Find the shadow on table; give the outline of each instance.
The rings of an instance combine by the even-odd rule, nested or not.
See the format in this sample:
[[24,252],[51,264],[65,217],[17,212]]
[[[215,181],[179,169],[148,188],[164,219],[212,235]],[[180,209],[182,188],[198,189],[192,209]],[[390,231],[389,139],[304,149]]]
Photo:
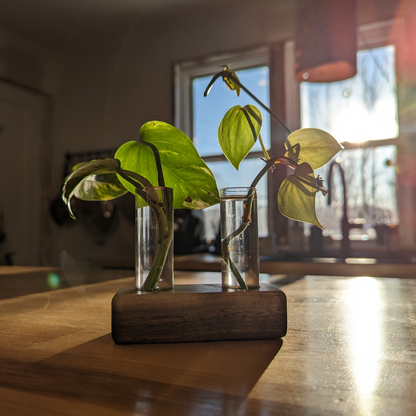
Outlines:
[[[76,403],[103,406],[122,412],[140,412],[140,414],[173,414],[184,415],[211,414],[227,415],[235,414],[282,346],[283,340],[210,342],[202,343],[116,345],[109,334],[56,355],[37,363],[26,363],[10,360],[2,364],[6,370],[0,376],[0,380],[10,387],[72,400]],[[22,377],[23,373],[31,377]]]
[[303,279],[306,276],[302,274],[303,275],[280,275],[274,276],[273,274],[269,280],[269,283],[278,288],[281,288],[287,286],[296,282]]

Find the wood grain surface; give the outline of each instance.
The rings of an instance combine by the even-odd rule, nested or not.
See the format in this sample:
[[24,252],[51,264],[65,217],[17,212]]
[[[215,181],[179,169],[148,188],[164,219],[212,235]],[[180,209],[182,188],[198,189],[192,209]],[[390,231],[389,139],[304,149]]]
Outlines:
[[287,327],[287,316],[286,297],[283,291],[269,284],[263,283],[259,289],[245,290],[223,290],[220,285],[193,284],[178,285],[171,291],[138,292],[134,287],[126,287],[119,290],[112,300],[112,337],[117,344],[214,341],[258,339],[273,339],[280,338],[286,335]]
[[[161,344],[116,345],[111,338],[111,300],[119,288],[133,284],[133,278],[123,279],[0,300],[0,415],[62,415],[168,415],[226,415],[372,415],[414,415],[416,407],[416,360],[415,351],[416,329],[416,280],[358,277],[261,275],[261,279],[281,288],[287,294],[288,314],[288,332],[284,340],[231,341]],[[219,283],[219,273],[198,273],[184,272],[175,274],[176,284]]]

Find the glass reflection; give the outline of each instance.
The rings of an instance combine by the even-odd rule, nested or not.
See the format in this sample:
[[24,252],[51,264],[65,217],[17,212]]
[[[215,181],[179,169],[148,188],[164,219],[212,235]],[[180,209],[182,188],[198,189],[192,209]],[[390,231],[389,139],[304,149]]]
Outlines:
[[381,303],[381,295],[378,280],[368,277],[359,277],[350,281],[348,296],[347,300],[350,308],[348,316],[350,333],[349,338],[352,369],[356,387],[361,399],[361,406],[362,414],[366,414],[371,415],[371,397],[373,392],[376,388],[379,374],[382,344]]

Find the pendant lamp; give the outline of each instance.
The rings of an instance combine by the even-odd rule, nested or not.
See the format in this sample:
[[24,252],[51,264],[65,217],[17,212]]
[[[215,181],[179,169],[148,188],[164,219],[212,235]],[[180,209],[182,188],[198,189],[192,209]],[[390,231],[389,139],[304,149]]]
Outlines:
[[296,61],[295,65],[296,77],[297,81],[320,82],[329,82],[343,80],[354,76],[357,72],[356,65],[357,42],[356,31],[356,0],[298,0],[297,8],[296,43]]

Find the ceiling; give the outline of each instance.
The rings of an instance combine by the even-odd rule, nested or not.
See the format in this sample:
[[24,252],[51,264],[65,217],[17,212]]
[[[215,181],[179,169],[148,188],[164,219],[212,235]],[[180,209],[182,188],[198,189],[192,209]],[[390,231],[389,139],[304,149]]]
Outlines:
[[[286,13],[295,8],[296,0],[0,0],[0,28],[21,36],[56,52],[77,36],[83,41],[91,36],[98,38],[108,35],[112,36],[117,28],[125,31],[136,25],[143,25],[143,22],[182,21],[189,16],[203,20],[210,13],[230,15],[237,13],[248,4],[254,4],[260,8],[262,4],[269,4],[269,8],[280,13]],[[395,16],[399,3],[411,3],[416,0],[357,0],[357,16],[359,24],[375,21],[390,19]]]
[[179,11],[186,7],[197,7],[207,3],[214,4],[219,0],[0,0],[0,27],[45,46],[50,47],[62,45],[78,28],[93,30],[99,26],[109,26],[128,20],[133,21],[157,13],[161,15]]

